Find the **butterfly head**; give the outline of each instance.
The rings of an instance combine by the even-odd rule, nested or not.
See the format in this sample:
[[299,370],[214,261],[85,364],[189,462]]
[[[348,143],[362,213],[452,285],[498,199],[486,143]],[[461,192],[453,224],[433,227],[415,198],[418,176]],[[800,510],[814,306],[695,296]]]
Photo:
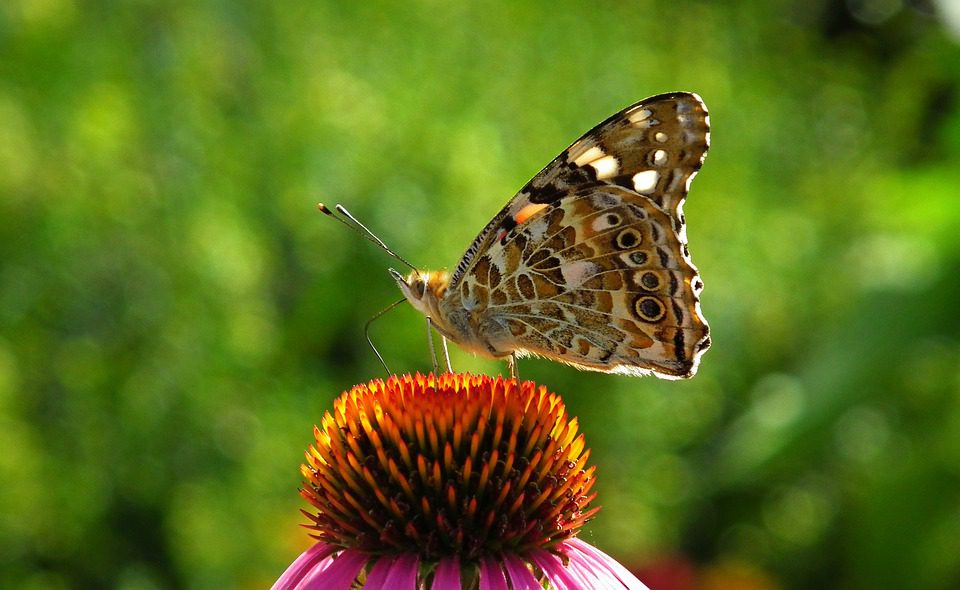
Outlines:
[[393,268],[387,270],[396,281],[406,299],[419,311],[425,315],[436,318],[439,314],[439,302],[443,295],[449,282],[449,274],[445,272],[424,272],[414,271],[405,277]]

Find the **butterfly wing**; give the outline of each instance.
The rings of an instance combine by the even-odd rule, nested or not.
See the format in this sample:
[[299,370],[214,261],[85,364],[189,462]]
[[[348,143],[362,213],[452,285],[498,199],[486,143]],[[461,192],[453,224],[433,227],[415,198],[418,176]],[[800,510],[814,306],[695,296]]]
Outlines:
[[560,154],[524,186],[488,224],[466,250],[450,279],[450,287],[456,287],[475,260],[476,254],[489,248],[491,244],[547,206],[551,205],[585,186],[600,184],[624,186],[644,194],[659,208],[673,217],[681,238],[685,239],[682,206],[691,181],[701,166],[709,145],[709,117],[703,101],[694,93],[677,92],[654,96],[643,100],[613,115],[590,131]]
[[709,131],[707,112],[699,96],[676,92],[643,100],[606,120],[575,143],[535,176],[482,231],[465,255],[449,283],[463,301],[476,301],[479,293],[489,302],[480,325],[492,349],[534,354],[590,370],[678,378],[691,377],[709,343],[709,329],[700,309],[699,293],[703,285],[687,251],[682,204],[694,175],[702,164],[708,147]]
[[672,379],[693,376],[701,356],[709,345],[709,329],[700,309],[699,298],[702,283],[674,231],[671,218],[642,195],[620,186],[593,186],[567,196],[555,206],[541,212],[478,257],[477,263],[459,288],[465,300],[476,299],[478,289],[490,294],[480,327],[495,349],[530,353],[591,370],[632,374],[655,374]]

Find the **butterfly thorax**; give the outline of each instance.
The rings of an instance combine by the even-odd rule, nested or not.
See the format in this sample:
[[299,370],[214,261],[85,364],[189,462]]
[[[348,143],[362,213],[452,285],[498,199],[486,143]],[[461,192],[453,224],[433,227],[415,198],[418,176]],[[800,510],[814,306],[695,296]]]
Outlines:
[[444,271],[415,271],[405,277],[394,274],[401,291],[413,307],[429,318],[432,324],[441,334],[457,343],[466,350],[488,357],[500,357],[510,355],[510,349],[501,349],[495,343],[501,326],[492,324],[488,315],[486,301],[472,297],[467,300],[463,299],[458,289],[448,289],[451,275]]

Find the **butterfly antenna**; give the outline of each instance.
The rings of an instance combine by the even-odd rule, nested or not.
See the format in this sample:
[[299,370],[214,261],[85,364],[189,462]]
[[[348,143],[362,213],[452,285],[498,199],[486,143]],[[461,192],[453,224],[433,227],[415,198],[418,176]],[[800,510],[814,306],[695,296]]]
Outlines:
[[370,327],[373,321],[379,318],[405,301],[406,301],[405,297],[391,304],[376,314],[365,323],[364,328],[364,333],[366,340],[388,375],[391,375],[390,371],[381,355],[374,344],[370,335]]
[[376,245],[394,258],[407,266],[419,275],[418,269],[386,245],[381,239],[358,220],[344,207],[340,203],[335,206],[336,211],[348,220],[346,220],[338,216],[323,203],[318,203],[317,207],[319,211],[332,218]]

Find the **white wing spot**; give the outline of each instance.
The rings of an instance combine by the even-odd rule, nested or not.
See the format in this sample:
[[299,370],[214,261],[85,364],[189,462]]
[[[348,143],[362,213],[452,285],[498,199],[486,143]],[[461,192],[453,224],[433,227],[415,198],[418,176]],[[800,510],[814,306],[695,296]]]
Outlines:
[[580,286],[589,278],[596,274],[597,268],[595,264],[587,261],[577,261],[559,266],[565,283],[566,288],[574,288]]
[[637,127],[646,127],[649,125],[645,123],[652,115],[652,111],[648,109],[641,109],[636,112],[629,115],[628,118],[631,124]]
[[634,187],[637,192],[642,194],[646,194],[654,191],[657,185],[660,174],[655,170],[647,170],[636,173],[632,178]]
[[666,164],[668,157],[667,152],[663,150],[655,150],[653,159],[655,164],[659,166]]
[[668,140],[668,136],[666,133],[662,132],[657,132],[654,136],[655,141],[662,143],[666,142]]
[[589,164],[595,168],[598,181],[615,176],[619,171],[619,161],[613,156],[608,155],[594,161]]
[[578,166],[584,166],[604,157],[606,155],[603,150],[596,146],[592,146],[573,161]]
[[616,223],[611,223],[610,219],[610,215],[601,215],[595,218],[591,224],[591,229],[595,232],[599,232],[614,226],[620,222],[620,219],[618,215],[614,214]]
[[526,226],[526,232],[530,241],[537,242],[543,239],[548,226],[547,221],[543,216],[530,221]]

